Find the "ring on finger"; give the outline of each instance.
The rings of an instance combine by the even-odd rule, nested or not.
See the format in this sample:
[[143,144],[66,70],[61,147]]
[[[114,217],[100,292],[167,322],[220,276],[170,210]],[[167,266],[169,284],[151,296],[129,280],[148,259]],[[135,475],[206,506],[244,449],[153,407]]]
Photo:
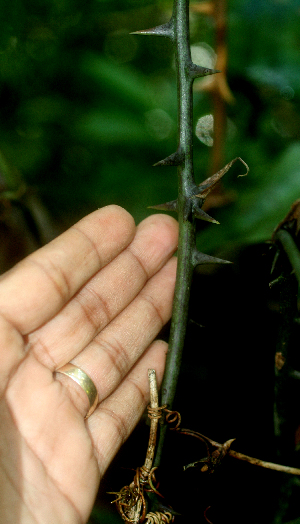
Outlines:
[[85,416],[85,420],[93,413],[96,408],[99,399],[97,390],[95,385],[91,378],[80,368],[71,363],[68,363],[56,370],[57,373],[61,373],[69,377],[73,380],[83,389],[86,394],[88,398],[89,404],[89,410]]

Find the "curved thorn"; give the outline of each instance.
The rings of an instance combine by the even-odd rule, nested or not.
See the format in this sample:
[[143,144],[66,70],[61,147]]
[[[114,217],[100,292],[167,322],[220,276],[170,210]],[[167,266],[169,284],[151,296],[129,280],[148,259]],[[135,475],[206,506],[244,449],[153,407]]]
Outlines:
[[206,197],[209,193],[219,181],[228,171],[233,164],[238,160],[238,157],[237,157],[227,164],[222,169],[199,184],[198,187],[200,190],[199,195],[196,196],[201,196],[202,198],[206,198]]
[[197,194],[195,196],[205,199],[209,193],[213,190],[214,187],[220,180],[228,171],[234,163],[239,159],[247,169],[246,173],[242,175],[238,175],[238,177],[242,177],[247,175],[249,171],[248,165],[244,162],[242,158],[237,157],[225,165],[225,167],[220,170],[216,173],[205,180],[198,185],[198,189],[201,191]]
[[148,208],[160,210],[171,211],[177,211],[177,200],[175,200],[162,204],[152,206],[148,206]]
[[227,440],[223,445],[222,447],[225,452],[226,452],[230,449],[231,445],[236,439],[237,438],[234,438]]
[[169,39],[174,40],[174,30],[173,21],[172,18],[169,22],[153,28],[131,32],[130,34],[144,35],[148,36],[161,36],[171,38]]
[[232,262],[205,254],[200,252],[196,249],[195,249],[192,254],[192,263],[194,267],[205,264],[232,264]]
[[184,159],[184,154],[182,150],[178,149],[176,152],[170,155],[164,159],[154,164],[154,167],[159,166],[176,166],[181,165]]

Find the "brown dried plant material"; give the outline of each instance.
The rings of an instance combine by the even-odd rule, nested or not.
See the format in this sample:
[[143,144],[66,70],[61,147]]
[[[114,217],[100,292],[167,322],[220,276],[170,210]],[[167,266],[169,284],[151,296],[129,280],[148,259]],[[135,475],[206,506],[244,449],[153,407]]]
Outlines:
[[167,524],[173,522],[174,516],[169,510],[147,513],[147,505],[145,495],[146,492],[154,493],[161,497],[163,496],[158,492],[156,486],[155,471],[157,468],[153,466],[153,462],[156,445],[158,424],[160,418],[166,406],[159,407],[158,402],[158,394],[155,370],[149,368],[148,373],[150,388],[150,406],[148,406],[148,415],[151,421],[149,438],[145,461],[143,466],[136,469],[136,472],[133,480],[129,486],[125,486],[118,492],[108,492],[117,496],[112,503],[116,504],[119,513],[125,522],[136,524],[144,522],[147,524]]
[[206,445],[207,453],[207,457],[206,457],[188,465],[184,468],[193,467],[202,463],[203,465],[201,469],[202,472],[206,472],[213,473],[216,467],[220,465],[222,460],[226,455],[251,464],[276,471],[290,474],[300,476],[300,469],[292,467],[269,462],[264,461],[235,451],[230,448],[235,439],[231,439],[222,444],[215,441],[199,433],[192,430],[177,427],[176,431],[186,435],[192,436],[200,440]]
[[156,511],[158,512],[150,512],[147,514],[145,524],[169,524],[173,522],[174,520],[174,516],[171,512],[165,511],[166,512],[162,512]]
[[283,367],[286,361],[285,357],[283,356],[282,352],[276,352],[275,357],[275,365],[276,369],[280,371]]
[[[207,456],[205,458],[198,460],[185,466],[184,469],[198,465],[203,464],[201,471],[212,473],[215,471],[216,467],[220,465],[225,456],[229,456],[264,468],[299,476],[300,476],[300,469],[288,466],[268,462],[252,457],[246,455],[242,453],[232,450],[231,446],[235,439],[230,439],[222,444],[213,440],[206,436],[196,431],[180,427],[181,419],[180,414],[175,411],[173,412],[169,412],[167,419],[171,423],[176,422],[175,427],[171,428],[173,430],[184,435],[193,436],[206,445]],[[174,418],[170,418],[174,415]]]
[[194,195],[205,200],[210,192],[213,190],[216,185],[221,179],[229,170],[236,161],[240,160],[247,169],[246,173],[243,175],[238,175],[239,177],[248,175],[249,168],[242,158],[237,157],[231,161],[223,168],[213,175],[209,177],[201,183],[199,184],[200,194]]

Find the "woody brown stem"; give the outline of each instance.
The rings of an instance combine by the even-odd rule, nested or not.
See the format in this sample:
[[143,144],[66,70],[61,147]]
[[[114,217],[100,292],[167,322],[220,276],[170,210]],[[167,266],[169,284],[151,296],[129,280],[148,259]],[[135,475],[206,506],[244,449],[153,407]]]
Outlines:
[[264,468],[299,476],[300,474],[300,469],[292,467],[281,465],[274,463],[263,461],[259,459],[248,456],[230,449],[228,452],[228,455],[239,460],[245,461],[251,464],[259,466]]
[[150,389],[150,404],[151,412],[149,409],[149,416],[151,421],[149,438],[148,445],[145,462],[143,468],[144,470],[149,472],[151,470],[153,462],[156,444],[158,423],[160,416],[158,412],[158,392],[156,378],[156,373],[154,369],[149,369],[148,372],[149,381]]
[[[264,468],[300,476],[300,469],[292,467],[269,462],[264,461],[235,451],[230,448],[228,448],[226,452],[227,455],[242,461],[244,461],[254,465],[259,466]],[[210,447],[221,451],[224,447],[224,445],[209,438],[195,431],[183,428],[179,428],[175,430],[188,436],[192,436],[203,442],[206,446],[208,452],[210,455],[209,449]],[[203,460],[198,462],[204,462]]]

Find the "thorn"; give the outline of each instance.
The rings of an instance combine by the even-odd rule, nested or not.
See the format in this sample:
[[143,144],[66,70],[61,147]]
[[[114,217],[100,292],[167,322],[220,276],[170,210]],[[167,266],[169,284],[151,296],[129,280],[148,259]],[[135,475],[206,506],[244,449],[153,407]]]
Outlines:
[[205,264],[232,264],[232,262],[205,254],[200,252],[196,249],[195,249],[192,254],[192,263],[194,267]]
[[233,439],[230,439],[225,442],[222,447],[225,452],[226,454],[231,447],[231,444],[237,439],[235,438],[231,438]]
[[169,22],[153,28],[131,32],[130,34],[144,35],[148,36],[161,36],[170,38],[172,41],[174,38],[174,30],[173,21],[172,18]]
[[283,283],[285,280],[285,278],[284,277],[280,275],[279,277],[269,283],[269,287],[271,290],[273,286],[279,283]]
[[194,324],[201,328],[205,328],[205,326],[190,318],[189,321],[189,323]]
[[238,160],[240,160],[245,166],[247,170],[245,174],[243,175],[238,175],[239,177],[241,176],[245,176],[247,175],[249,171],[249,167],[248,166],[240,157],[236,157],[223,168],[216,173],[199,184],[198,189],[199,187],[200,191],[196,196],[200,198],[205,199],[214,187],[219,181],[228,171],[234,163]]
[[280,251],[281,250],[277,249],[274,256],[270,273],[272,275],[275,269],[277,263],[280,256]]
[[157,166],[176,166],[180,165],[183,161],[184,157],[184,152],[180,149],[179,148],[176,152],[170,155],[164,159],[154,164],[155,168]]
[[194,202],[193,209],[193,213],[196,218],[213,223],[218,224],[219,224],[219,222],[206,213]]
[[193,79],[210,75],[217,73],[219,73],[222,71],[203,67],[193,63],[194,62],[190,62],[188,66],[188,70],[191,78]]
[[160,210],[171,211],[177,211],[177,200],[175,200],[162,204],[152,206],[148,206],[148,208]]

